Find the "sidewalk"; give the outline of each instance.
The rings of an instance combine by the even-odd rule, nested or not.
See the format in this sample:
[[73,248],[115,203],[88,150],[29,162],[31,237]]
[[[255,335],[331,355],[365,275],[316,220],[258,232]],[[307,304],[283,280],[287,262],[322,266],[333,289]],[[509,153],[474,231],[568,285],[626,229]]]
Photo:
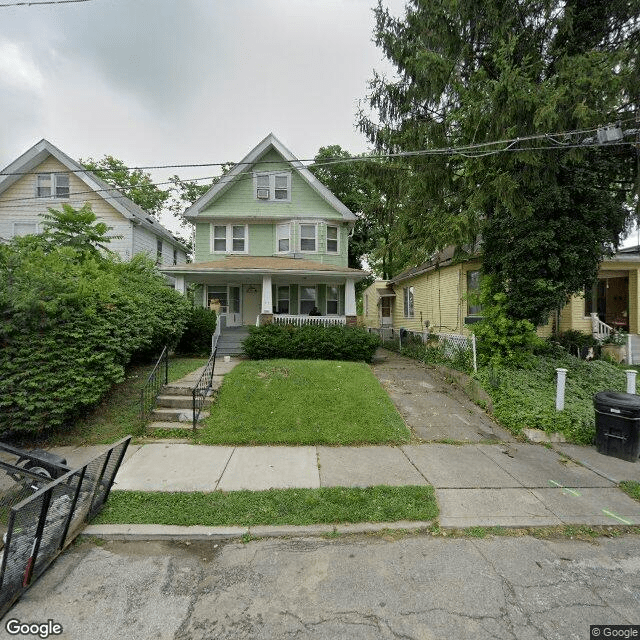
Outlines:
[[[320,446],[262,446],[256,447],[208,446],[174,442],[163,442],[130,446],[112,490],[132,491],[199,492],[247,490],[260,491],[275,488],[363,487],[377,485],[433,485],[440,510],[440,527],[502,526],[517,527],[571,525],[640,525],[640,505],[616,487],[621,480],[640,480],[640,465],[601,455],[594,448],[558,443],[553,451],[541,445],[513,442],[510,436],[463,396],[443,384],[429,372],[400,357],[392,357],[372,367],[413,430],[423,438],[440,436],[453,428],[462,445],[434,443],[395,446],[334,447]],[[77,449],[56,449],[73,464],[96,454],[102,446]],[[237,364],[237,360],[216,363],[217,382]],[[114,526],[88,527],[86,533],[114,532]],[[123,524],[116,530],[132,532],[134,528]],[[150,528],[161,533],[166,527]],[[149,535],[149,526],[142,528]]]
[[640,465],[600,455],[588,448],[578,448],[597,465],[589,469],[556,452],[534,444],[508,443],[493,445],[465,445],[427,444],[396,447],[378,446],[356,447],[233,447],[180,444],[152,444],[135,447],[118,474],[113,490],[186,492],[205,491],[265,490],[271,488],[365,487],[379,484],[394,485],[433,485],[440,508],[439,524],[445,527],[494,526],[552,526],[564,524],[612,525],[617,524],[640,524],[640,505],[615,487],[620,480],[640,480]]

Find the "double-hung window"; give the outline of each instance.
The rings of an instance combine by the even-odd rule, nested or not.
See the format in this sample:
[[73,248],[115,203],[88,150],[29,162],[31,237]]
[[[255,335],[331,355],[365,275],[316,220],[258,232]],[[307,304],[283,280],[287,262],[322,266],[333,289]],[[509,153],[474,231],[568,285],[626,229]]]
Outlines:
[[36,195],[40,198],[68,198],[70,193],[69,182],[69,175],[64,173],[42,173],[36,175]]
[[480,289],[480,284],[481,274],[480,270],[467,271],[467,311],[469,316],[478,316],[482,314],[482,305],[478,304],[477,296]]
[[414,287],[410,286],[403,289],[404,299],[404,317],[408,318],[412,318],[414,315]]
[[317,248],[317,224],[300,224],[300,252],[316,252]]
[[291,201],[291,174],[286,172],[264,172],[254,174],[254,186],[256,199],[264,201]]
[[289,286],[277,286],[277,313],[282,314],[289,314],[290,306],[290,291]]
[[289,253],[291,244],[291,223],[285,223],[283,224],[277,224],[276,231],[277,253]]
[[302,315],[308,315],[311,310],[316,306],[316,290],[315,286],[310,287],[308,286],[300,286],[299,291],[299,313]]
[[247,243],[248,230],[247,225],[237,225],[229,224],[227,225],[213,225],[212,238],[212,247],[213,253],[248,253]]
[[328,285],[326,289],[326,311],[327,315],[338,315],[339,297],[338,291],[338,286],[332,285]]
[[326,230],[326,253],[338,253],[338,226],[331,225],[327,225]]

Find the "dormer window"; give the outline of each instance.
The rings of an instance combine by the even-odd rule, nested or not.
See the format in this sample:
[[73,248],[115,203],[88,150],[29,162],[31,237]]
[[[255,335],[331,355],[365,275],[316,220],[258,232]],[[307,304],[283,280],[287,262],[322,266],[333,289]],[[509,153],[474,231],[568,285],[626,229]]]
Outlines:
[[36,196],[40,198],[68,198],[70,193],[69,182],[69,175],[62,173],[42,173],[36,175]]
[[256,199],[263,201],[291,201],[291,173],[265,172],[264,173],[254,173],[254,183]]

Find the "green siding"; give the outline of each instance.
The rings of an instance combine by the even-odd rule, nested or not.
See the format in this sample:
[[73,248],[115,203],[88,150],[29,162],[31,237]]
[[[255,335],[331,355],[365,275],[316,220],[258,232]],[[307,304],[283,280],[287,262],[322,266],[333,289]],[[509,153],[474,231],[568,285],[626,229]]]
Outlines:
[[249,253],[253,256],[273,256],[275,249],[275,229],[274,225],[268,224],[249,224]]
[[[299,228],[297,223],[305,220],[324,221],[330,224],[336,222],[339,226],[339,254],[326,254],[326,227],[321,223],[318,228],[317,249],[316,253],[297,253],[299,257],[336,266],[348,266],[348,226],[344,222],[340,213],[334,210],[273,148],[255,165],[237,179],[224,194],[199,214],[204,217],[215,216],[221,224],[246,221],[248,225],[249,256],[293,256],[299,246]],[[253,171],[271,171],[280,169],[291,172],[291,202],[267,202],[257,200],[254,193]],[[196,223],[195,262],[204,262],[224,259],[225,254],[212,254],[210,240],[211,233],[210,220]],[[287,254],[276,254],[276,220],[292,221],[291,252]],[[255,217],[269,219],[262,223],[247,219]]]
[[326,285],[322,284],[317,286],[317,307],[324,316],[326,313]]
[[[240,176],[229,189],[199,215],[213,215],[229,218],[242,218],[248,216],[262,216],[274,218],[305,217],[319,217],[339,220],[343,217],[336,211],[312,188],[306,182],[275,150],[271,150],[260,161]],[[266,202],[257,199],[253,191],[253,172],[270,171],[276,170],[291,171],[291,202]]]

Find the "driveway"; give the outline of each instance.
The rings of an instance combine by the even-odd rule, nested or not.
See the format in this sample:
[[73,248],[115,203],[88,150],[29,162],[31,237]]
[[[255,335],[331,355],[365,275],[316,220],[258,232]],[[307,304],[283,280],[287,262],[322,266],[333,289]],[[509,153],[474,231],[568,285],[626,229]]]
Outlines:
[[448,382],[442,374],[412,359],[400,356],[387,350],[378,350],[376,362],[372,366],[372,371],[386,390],[414,436],[425,441],[445,441],[450,440],[471,443],[489,441],[514,441],[513,436],[495,422],[479,407],[466,396],[455,383]]

